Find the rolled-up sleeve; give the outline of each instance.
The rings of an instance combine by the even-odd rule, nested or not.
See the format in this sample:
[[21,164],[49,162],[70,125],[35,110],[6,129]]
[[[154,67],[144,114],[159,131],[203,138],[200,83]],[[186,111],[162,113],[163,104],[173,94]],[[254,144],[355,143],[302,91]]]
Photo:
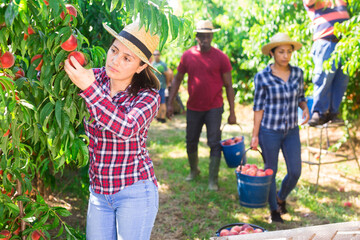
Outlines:
[[256,74],[254,80],[255,88],[254,99],[254,103],[253,110],[256,111],[264,110],[265,106],[266,98],[266,90],[263,85],[261,80],[261,76],[260,74]]

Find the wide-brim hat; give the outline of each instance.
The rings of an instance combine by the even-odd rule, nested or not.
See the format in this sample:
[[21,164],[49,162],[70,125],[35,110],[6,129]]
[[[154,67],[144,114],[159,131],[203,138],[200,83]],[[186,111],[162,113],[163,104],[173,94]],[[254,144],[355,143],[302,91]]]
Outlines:
[[302,44],[298,42],[294,41],[285,33],[277,33],[271,38],[269,43],[263,46],[262,49],[261,48],[263,54],[268,55],[273,48],[283,45],[287,45],[289,44],[294,46],[294,50],[299,50],[302,46]]
[[146,31],[144,25],[139,29],[139,21],[134,22],[125,26],[123,30],[119,33],[117,33],[105,23],[103,23],[104,28],[113,36],[126,46],[130,50],[144,62],[148,65],[155,71],[161,74],[156,68],[152,66],[149,60],[153,53],[157,48],[160,40],[158,35],[152,34],[148,31]]
[[195,31],[193,32],[204,33],[211,33],[219,31],[221,29],[215,29],[211,21],[209,20],[201,20],[197,23]]

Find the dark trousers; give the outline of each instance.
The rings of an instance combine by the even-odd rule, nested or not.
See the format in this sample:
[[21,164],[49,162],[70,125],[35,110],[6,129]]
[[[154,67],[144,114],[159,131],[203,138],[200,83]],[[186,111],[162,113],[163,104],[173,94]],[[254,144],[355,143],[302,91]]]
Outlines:
[[208,111],[193,111],[188,109],[186,114],[187,122],[186,132],[187,154],[197,152],[199,140],[203,125],[206,124],[207,136],[207,143],[210,148],[210,156],[221,157],[221,147],[220,143],[221,137],[221,131],[220,131],[222,115],[223,111],[223,107],[215,108]]

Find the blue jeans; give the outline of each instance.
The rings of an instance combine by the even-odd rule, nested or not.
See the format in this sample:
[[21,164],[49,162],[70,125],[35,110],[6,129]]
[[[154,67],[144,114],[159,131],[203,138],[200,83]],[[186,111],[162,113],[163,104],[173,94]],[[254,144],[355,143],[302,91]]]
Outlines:
[[161,104],[166,103],[165,92],[165,88],[161,88],[159,91],[160,99],[161,97],[160,102]]
[[198,146],[199,140],[203,125],[206,124],[207,138],[207,142],[210,149],[210,156],[221,157],[221,147],[220,143],[221,137],[221,129],[220,131],[223,110],[223,106],[219,108],[215,108],[208,111],[193,111],[188,109],[186,117],[187,120],[186,133],[187,153],[189,154],[194,153],[198,151]]
[[275,179],[277,171],[278,165],[278,158],[280,149],[281,149],[284,157],[287,169],[287,174],[283,180],[279,191],[278,196],[280,200],[285,200],[289,194],[295,187],[301,174],[301,146],[298,127],[293,128],[287,131],[277,131],[261,127],[259,134],[259,144],[261,148],[265,163],[265,169],[269,168],[273,170],[274,173],[270,187],[269,197],[268,202],[269,200],[270,210],[272,211],[277,209],[276,188],[276,183]]
[[341,67],[341,62],[340,60],[338,66],[335,66],[335,62],[333,63],[331,71],[327,73],[323,70],[323,63],[332,56],[330,55],[334,50],[337,43],[321,39],[320,39],[314,42],[312,47],[312,51],[313,59],[315,66],[314,72],[315,76],[313,77],[312,81],[314,85],[313,96],[314,102],[311,111],[314,112],[316,111],[322,114],[326,113],[328,111],[335,114],[339,112],[339,108],[343,97],[346,91],[349,80],[349,76],[345,75]]
[[87,217],[86,238],[90,240],[146,240],[150,239],[151,231],[153,227],[158,209],[158,189],[152,181],[146,180],[141,180],[125,188],[117,193],[110,195],[97,194],[90,188],[90,194]]

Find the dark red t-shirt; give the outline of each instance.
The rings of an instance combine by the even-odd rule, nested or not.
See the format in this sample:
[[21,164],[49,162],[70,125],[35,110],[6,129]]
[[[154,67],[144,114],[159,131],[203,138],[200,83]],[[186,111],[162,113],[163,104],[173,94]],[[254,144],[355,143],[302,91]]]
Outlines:
[[224,84],[222,77],[223,74],[232,70],[229,58],[220,50],[212,47],[210,51],[202,54],[197,48],[197,46],[193,46],[182,54],[180,63],[177,69],[180,73],[188,73],[188,88],[189,98],[187,104],[187,108],[194,111],[207,111],[214,108],[218,108],[223,105],[222,88]]

